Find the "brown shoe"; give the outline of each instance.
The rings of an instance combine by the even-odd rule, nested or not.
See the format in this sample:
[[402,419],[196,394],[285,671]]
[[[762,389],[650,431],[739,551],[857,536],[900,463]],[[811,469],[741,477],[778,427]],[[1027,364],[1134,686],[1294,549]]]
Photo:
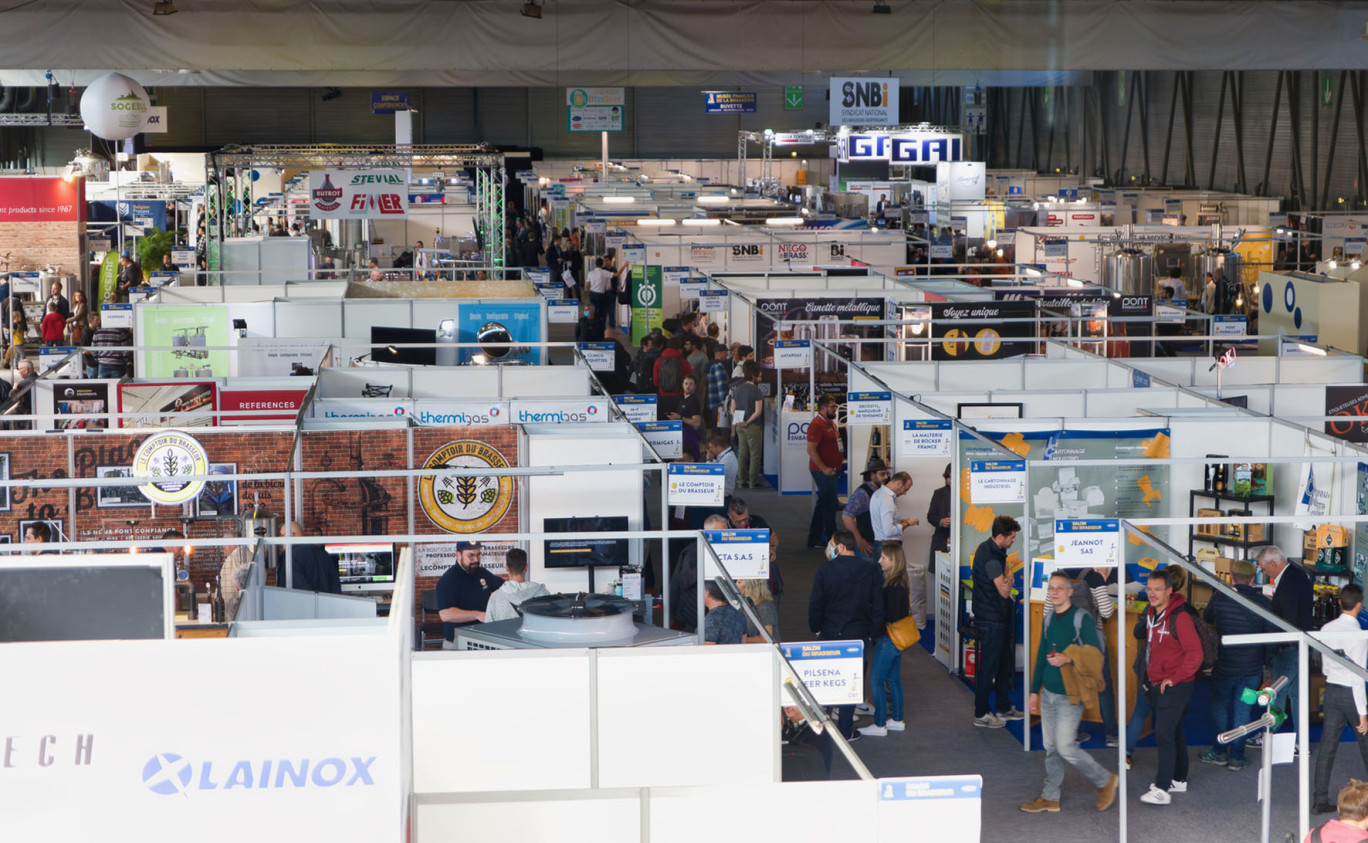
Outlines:
[[1060,805],[1059,801],[1047,800],[1043,798],[1038,798],[1032,802],[1023,804],[1019,808],[1024,812],[1032,813],[1053,812],[1060,812]]
[[1114,803],[1119,782],[1119,778],[1116,774],[1112,774],[1107,784],[1099,788],[1096,803],[1096,809],[1099,811],[1105,811]]

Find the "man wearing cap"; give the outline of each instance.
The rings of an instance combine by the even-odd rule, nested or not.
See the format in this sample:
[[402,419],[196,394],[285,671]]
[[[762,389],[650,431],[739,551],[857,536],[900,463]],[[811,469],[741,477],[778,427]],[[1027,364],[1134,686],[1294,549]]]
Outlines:
[[480,566],[480,543],[464,541],[457,544],[457,561],[440,578],[437,585],[437,603],[439,616],[443,623],[444,649],[455,649],[455,631],[456,627],[485,622],[489,596],[503,585],[503,580]]
[[[1266,649],[1260,645],[1231,646],[1220,643],[1211,678],[1211,713],[1215,735],[1250,721],[1251,704],[1241,702],[1241,692],[1247,688],[1255,689],[1261,686]],[[1277,630],[1238,602],[1223,594],[1216,593],[1203,612],[1203,618],[1219,630],[1221,636],[1260,633]],[[1253,586],[1255,567],[1249,560],[1237,559],[1232,564],[1232,584],[1241,597],[1271,612],[1271,605],[1260,589]],[[1247,737],[1242,737],[1228,745],[1215,744],[1198,758],[1203,763],[1239,770],[1247,766],[1245,751]]]
[[859,549],[857,555],[871,562],[877,561],[874,547],[875,537],[870,514],[870,501],[875,492],[888,480],[889,472],[887,465],[881,458],[876,456],[870,458],[862,475],[864,482],[849,495],[847,504],[842,513],[842,519],[845,529],[854,534]]

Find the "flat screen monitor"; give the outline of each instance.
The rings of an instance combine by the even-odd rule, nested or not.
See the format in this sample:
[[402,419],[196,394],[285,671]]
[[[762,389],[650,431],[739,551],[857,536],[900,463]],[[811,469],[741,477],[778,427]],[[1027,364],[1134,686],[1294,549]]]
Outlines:
[[[620,567],[629,563],[629,540],[625,538],[606,538],[582,537],[574,539],[545,539],[545,566],[550,568],[603,567]],[[583,533],[628,531],[629,527],[626,515],[605,517],[564,517],[543,519],[543,531],[549,533]]]
[[340,582],[344,592],[359,591],[387,590],[393,587],[395,575],[395,560],[394,545],[389,543],[339,543],[324,545],[325,551],[337,561]]
[[154,639],[173,639],[175,619],[174,577],[171,554],[152,553],[144,554],[101,554],[18,556],[0,558],[0,642]]
[[420,329],[380,326],[371,326],[371,340],[372,346],[371,357],[373,361],[410,365],[436,365],[436,351],[435,347],[421,348],[402,348],[401,344],[419,343],[436,344],[438,332],[434,329]]

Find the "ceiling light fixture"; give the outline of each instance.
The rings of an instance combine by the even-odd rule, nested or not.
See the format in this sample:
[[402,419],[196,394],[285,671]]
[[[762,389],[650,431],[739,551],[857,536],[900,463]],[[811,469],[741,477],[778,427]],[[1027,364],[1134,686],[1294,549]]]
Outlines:
[[152,15],[157,16],[174,15],[178,11],[171,0],[161,0],[154,3]]
[[542,19],[542,8],[541,4],[532,0],[528,0],[520,6],[520,15],[531,18]]

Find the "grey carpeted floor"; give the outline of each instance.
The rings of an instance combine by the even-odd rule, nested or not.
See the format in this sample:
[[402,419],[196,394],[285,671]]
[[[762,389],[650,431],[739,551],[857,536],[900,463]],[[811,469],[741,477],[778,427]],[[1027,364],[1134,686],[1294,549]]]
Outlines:
[[[1093,806],[1095,791],[1087,780],[1070,768],[1065,781],[1060,814],[1024,815],[1018,805],[1037,798],[1043,778],[1043,753],[1025,751],[1008,730],[979,729],[972,725],[972,692],[956,677],[950,676],[926,651],[911,647],[901,659],[908,731],[881,738],[862,738],[852,745],[875,776],[978,774],[984,778],[983,840],[1012,840],[1017,843],[1118,840],[1119,804],[1100,816]],[[1251,765],[1240,772],[1199,764],[1196,757],[1205,747],[1192,748],[1189,792],[1174,795],[1171,806],[1152,806],[1138,801],[1151,782],[1156,762],[1156,749],[1141,746],[1135,753],[1134,766],[1127,781],[1129,841],[1258,841],[1261,818],[1256,793],[1261,758],[1258,750],[1250,750]],[[781,535],[781,565],[787,585],[780,609],[780,623],[784,641],[809,640],[806,619],[808,586],[822,558],[821,551],[805,548],[811,505],[809,496],[782,496],[770,490],[743,490],[742,495]],[[1274,795],[1270,840],[1280,843],[1297,832],[1296,764],[1274,767]],[[1367,777],[1354,744],[1345,742],[1338,753],[1331,794],[1351,776]],[[1117,750],[1094,750],[1094,755],[1107,769],[1116,770]],[[838,754],[836,777],[855,776]]]

